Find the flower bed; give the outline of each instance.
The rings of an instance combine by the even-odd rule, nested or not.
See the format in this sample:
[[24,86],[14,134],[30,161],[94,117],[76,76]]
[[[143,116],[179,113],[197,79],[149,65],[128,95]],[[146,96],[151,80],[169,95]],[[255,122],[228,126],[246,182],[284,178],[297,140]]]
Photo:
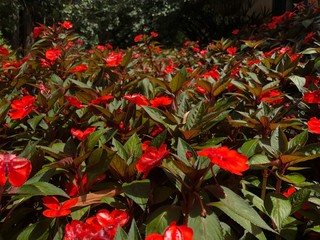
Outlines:
[[[188,42],[180,49],[165,49],[156,41],[157,33],[138,35],[135,39],[136,45],[127,49],[114,49],[108,44],[86,49],[80,37],[72,31],[72,23],[66,21],[51,27],[42,25],[35,28],[33,36],[36,40],[26,57],[19,59],[4,46],[0,46],[0,160],[1,236],[5,239],[244,239],[252,237],[259,239],[301,239],[319,233],[319,168],[320,144],[318,140],[320,116],[319,111],[319,9],[297,5],[295,11],[276,18],[259,28],[234,31],[234,38],[217,40],[204,47],[195,42]],[[300,34],[291,36],[288,26],[300,27]]]

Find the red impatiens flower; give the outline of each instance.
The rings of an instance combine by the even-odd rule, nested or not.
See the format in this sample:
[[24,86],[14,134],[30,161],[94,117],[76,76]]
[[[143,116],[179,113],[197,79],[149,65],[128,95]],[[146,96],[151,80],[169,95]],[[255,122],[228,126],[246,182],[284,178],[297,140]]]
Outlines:
[[311,133],[313,133],[320,134],[320,119],[318,119],[315,117],[314,117],[310,119],[309,120],[307,123],[308,128]]
[[69,29],[73,27],[73,24],[69,21],[65,21],[62,23],[58,23],[62,28]]
[[78,98],[74,96],[69,96],[67,95],[65,96],[66,98],[69,103],[77,108],[83,108],[85,107],[82,103]]
[[258,97],[258,99],[259,101],[268,103],[273,104],[278,104],[282,102],[283,101],[283,97],[281,92],[277,90],[268,90],[264,92]]
[[71,134],[78,139],[78,140],[83,141],[92,133],[96,130],[96,127],[90,127],[85,130],[86,131],[80,131],[82,130],[72,128],[71,130]]
[[142,40],[143,36],[143,34],[140,34],[134,37],[134,42],[140,42]]
[[240,30],[239,29],[235,29],[231,32],[233,35],[237,35],[238,34]]
[[0,45],[0,55],[5,55],[9,53],[9,50],[6,48]]
[[7,177],[6,177],[8,174],[8,180],[11,185],[15,187],[19,187],[22,186],[29,176],[32,168],[31,162],[28,160],[24,158],[20,158],[13,154],[0,154],[0,186],[5,186],[6,180],[7,182]]
[[162,97],[157,97],[152,100],[150,100],[150,102],[151,106],[156,108],[169,105],[172,103],[172,99],[167,96],[160,96]]
[[52,62],[53,62],[58,59],[61,54],[61,50],[59,49],[47,49],[45,55],[46,59],[47,59]]
[[135,104],[139,106],[148,106],[149,104],[147,99],[144,95],[140,94],[135,94],[129,95],[130,94],[126,95],[123,98],[131,102],[131,103]]
[[192,240],[193,238],[193,229],[189,227],[184,225],[178,226],[177,227],[176,222],[172,222],[169,226],[164,232],[163,236],[159,234],[155,233],[152,233],[148,235],[145,239],[146,240]]
[[117,53],[113,52],[106,58],[106,62],[108,66],[112,67],[120,65],[123,59],[123,55],[125,55],[121,52]]
[[310,32],[310,34],[309,32],[305,38],[304,37],[303,43],[305,44],[311,41],[311,40],[315,34],[315,32]]
[[111,95],[106,95],[101,97],[100,97],[92,100],[90,104],[96,104],[96,105],[101,103],[104,102],[109,101],[107,100],[112,100],[114,97]]
[[220,167],[232,173],[242,176],[241,172],[245,171],[249,169],[249,166],[247,162],[248,160],[246,156],[239,153],[235,150],[231,150],[227,147],[225,146],[221,146],[223,147],[213,148],[205,148],[200,151],[197,152],[199,156],[204,156],[208,157],[211,161],[212,163],[216,164]]
[[152,31],[151,33],[150,31],[151,36],[154,37],[158,37],[158,33]]
[[287,198],[295,192],[298,190],[294,187],[289,187],[289,188],[285,190],[282,194],[283,194],[283,196],[287,197]]
[[75,176],[74,181],[68,182],[70,183],[65,184],[65,190],[67,194],[71,197],[80,194],[80,193],[81,185],[83,189],[82,189],[84,193],[88,192],[93,185],[98,182],[104,180],[106,176],[104,175],[102,175],[93,180],[92,182],[88,183],[87,180],[87,174],[84,174],[81,180],[81,184],[78,177],[79,176]]
[[305,92],[303,96],[303,100],[308,103],[315,103],[319,104],[320,102],[320,90],[315,90],[311,92]]
[[35,97],[31,96],[27,95],[29,96],[25,96],[20,100],[13,100],[12,105],[11,103],[12,110],[8,113],[13,120],[17,119],[21,119],[20,120],[27,116],[35,107],[33,105],[35,101]]
[[218,80],[220,76],[218,71],[217,70],[218,66],[213,67],[210,71],[209,71],[203,74],[202,73],[202,77],[208,78],[211,77],[215,80]]
[[50,209],[47,209],[43,211],[43,215],[49,218],[54,218],[58,217],[65,216],[69,215],[71,212],[70,208],[76,205],[76,204],[78,200],[77,198],[70,199],[66,201],[61,204],[56,197],[52,196],[45,196],[43,199],[42,197],[43,205]]
[[226,50],[229,55],[234,56],[236,54],[237,48],[234,46],[230,46],[232,47],[228,47]]
[[166,144],[162,144],[159,149],[153,146],[148,146],[141,157],[138,161],[136,165],[136,170],[137,168],[138,172],[142,172],[144,173],[142,177],[143,178],[145,178],[152,168],[159,166],[164,158],[171,152],[166,149]]
[[84,64],[80,64],[76,66],[69,70],[69,72],[73,73],[78,72],[84,72],[88,70],[88,66]]
[[42,26],[38,26],[40,27],[35,27],[33,30],[33,35],[32,36],[33,38],[37,38],[44,30],[44,27]]
[[110,240],[113,236],[115,236],[118,225],[123,226],[128,222],[128,216],[126,211],[119,210],[115,209],[110,213],[107,209],[102,209],[97,212],[96,216],[87,219],[86,222],[87,223],[91,225],[98,231],[102,229],[103,229],[109,234],[107,235],[111,236]]
[[71,223],[67,224],[65,229],[66,235],[64,236],[64,240],[87,239],[114,239],[118,226],[124,226],[128,221],[128,214],[124,211],[115,209],[111,213],[107,210],[103,209],[98,211],[97,215],[87,219],[85,223],[74,219]]

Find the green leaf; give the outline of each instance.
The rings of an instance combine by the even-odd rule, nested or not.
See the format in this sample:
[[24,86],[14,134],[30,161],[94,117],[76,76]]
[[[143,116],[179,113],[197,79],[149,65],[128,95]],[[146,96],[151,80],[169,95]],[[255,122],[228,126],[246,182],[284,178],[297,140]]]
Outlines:
[[282,162],[285,163],[290,163],[290,165],[293,165],[297,163],[306,161],[314,159],[318,157],[320,157],[320,143],[312,143],[314,144],[309,144],[297,150],[297,151],[290,155],[281,155],[280,157]]
[[[220,189],[218,186],[213,186],[208,189],[221,201],[222,206],[226,207],[229,211],[234,212],[234,214],[241,217],[242,218],[259,227],[273,232],[273,228],[272,230],[268,225],[260,216],[246,201],[229,189],[223,186],[222,185]],[[239,221],[240,217],[239,219],[233,219],[240,224]]]
[[166,117],[162,110],[159,110],[161,109],[146,106],[142,106],[142,107],[152,119],[156,122],[160,123],[166,127],[168,129],[174,130],[175,128],[175,126],[171,124],[171,122]]
[[53,108],[53,104],[57,102],[56,101],[61,97],[64,96],[64,90],[62,88],[58,88],[58,89],[51,93],[49,97],[48,98],[48,109],[52,109]]
[[222,211],[228,216],[236,222],[242,227],[257,238],[257,239],[262,240],[267,240],[262,230],[257,226],[253,224],[247,219],[239,215],[234,211],[225,205],[221,202],[216,202],[216,203],[209,204],[218,208]]
[[86,166],[86,171],[88,175],[88,183],[89,183],[93,182],[96,178],[100,176],[108,169],[114,154],[116,154],[114,152],[110,153],[109,153],[104,149],[100,148],[96,148],[90,155],[88,159],[87,168]]
[[274,152],[279,153],[277,154],[284,153],[288,148],[288,143],[287,138],[284,133],[279,126],[273,132],[271,136],[270,143],[271,143],[271,147]]
[[118,175],[122,177],[123,179],[126,176],[128,168],[128,165],[126,164],[126,160],[125,160],[118,155],[119,154],[114,154],[112,159],[110,165],[111,170],[117,174],[115,175]]
[[262,154],[257,154],[253,156],[249,159],[250,168],[251,167],[261,169],[261,168],[264,169],[270,165],[271,163],[269,159],[266,155]]
[[286,175],[282,175],[278,173],[278,172],[277,170],[276,174],[280,179],[289,183],[291,183],[297,185],[304,183],[306,179],[304,176],[298,173],[290,173]]
[[191,158],[195,159],[197,155],[193,148],[186,142],[182,139],[180,138],[178,139],[177,152],[178,156],[187,166],[191,166],[192,165],[189,161],[186,156],[187,153],[191,153],[192,157]]
[[118,225],[115,237],[114,236],[114,240],[125,240],[129,239],[127,234],[120,225]]
[[95,147],[99,140],[102,135],[109,131],[110,133],[111,131],[114,135],[115,133],[114,129],[110,129],[106,128],[107,129],[101,129],[94,132],[89,135],[86,141],[86,150],[89,151],[93,149]]
[[50,225],[53,220],[51,219],[46,219],[39,222],[37,222],[28,226],[17,236],[16,240],[28,240],[32,239],[43,240],[47,240],[49,236],[49,232],[48,229],[50,229]]
[[186,125],[185,124],[185,129],[189,130],[195,128],[197,128],[202,119],[204,112],[205,107],[203,102],[202,101],[199,103],[194,107],[191,110],[187,116]]
[[[138,133],[134,133],[127,141],[124,146],[125,149],[129,156],[132,157],[132,162],[134,161],[141,157],[142,153],[142,144],[140,139],[137,134]],[[128,162],[129,165],[131,162]]]
[[249,202],[253,204],[256,208],[260,210],[260,211],[265,213],[266,212],[264,206],[264,201],[259,197],[249,191],[245,190],[247,189],[243,189],[241,190],[245,198],[249,200]]
[[136,203],[144,210],[145,210],[148,200],[150,191],[150,180],[148,179],[144,179],[146,180],[136,180],[129,183],[124,183],[122,186],[123,192]]
[[249,158],[255,154],[261,149],[259,145],[259,139],[253,139],[248,141],[247,141],[242,145],[241,149],[241,153],[245,155]]
[[174,221],[178,222],[180,218],[181,214],[181,208],[177,206],[173,205],[169,205],[165,206],[162,206],[158,208],[153,212],[150,214],[147,220],[146,231],[146,235],[148,235],[151,233],[156,233],[163,234],[164,230],[168,227],[170,223]]
[[127,239],[134,240],[140,240],[142,239],[140,234],[139,231],[139,230],[134,219],[133,219],[131,223],[131,224],[128,234]]
[[186,82],[187,78],[186,76],[187,76],[186,68],[184,67],[180,69],[180,70],[170,82],[169,85],[169,87],[173,93],[175,93],[180,90],[181,90],[182,85]]
[[29,184],[25,184],[18,190],[17,194],[21,194],[29,196],[40,196],[55,195],[62,196],[68,198],[70,197],[60,188],[50,183],[46,182],[36,182]]
[[300,148],[304,146],[306,143],[308,139],[308,130],[306,130],[302,132],[295,136],[294,138],[289,141],[289,144],[288,147],[290,151],[291,149],[296,147]]
[[290,202],[286,197],[281,194],[273,193],[274,192],[267,194],[267,195],[264,201],[265,208],[268,214],[275,224],[277,228],[278,232],[280,232],[282,228],[284,220],[290,215],[292,207]]
[[224,240],[223,235],[222,228],[220,224],[220,221],[214,212],[208,210],[206,216],[204,217],[201,216],[199,207],[196,204],[192,209],[188,218],[188,227],[191,227],[193,230],[193,238],[199,240]]
[[305,86],[306,80],[304,77],[296,76],[297,75],[293,75],[288,77],[296,86],[301,93],[303,93],[307,91],[307,89],[303,86]]
[[166,142],[165,141],[167,136],[167,130],[165,130],[163,131],[154,138],[151,141],[149,145],[149,146],[153,146],[157,148],[158,150],[162,144]]
[[127,161],[129,159],[129,155],[125,148],[119,141],[114,138],[112,139],[112,143],[114,147],[114,149],[113,150],[117,152],[117,153],[123,160]]
[[33,130],[35,130],[40,121],[45,117],[45,115],[43,112],[42,114],[35,116],[32,118],[27,120],[28,123]]
[[291,203],[292,206],[291,213],[292,214],[296,212],[301,209],[302,206],[307,202],[310,195],[311,191],[310,189],[302,188],[290,195],[289,198],[288,198]]

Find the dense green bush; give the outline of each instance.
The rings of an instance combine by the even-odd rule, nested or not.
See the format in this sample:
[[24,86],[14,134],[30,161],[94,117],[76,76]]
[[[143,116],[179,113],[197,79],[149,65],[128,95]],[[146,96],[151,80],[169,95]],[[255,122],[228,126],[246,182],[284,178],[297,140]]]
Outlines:
[[[299,5],[295,11],[273,19],[255,35],[245,37],[245,32],[234,31],[234,37],[214,41],[202,48],[197,42],[187,41],[182,48],[165,49],[157,41],[157,32],[134,36],[135,45],[126,49],[114,49],[110,44],[98,45],[88,50],[80,37],[74,33],[72,23],[67,20],[49,27],[42,24],[33,30],[35,42],[25,58],[21,59],[4,46],[0,45],[0,202],[0,232],[3,239],[83,239],[162,239],[176,231],[176,239],[237,239],[307,239],[319,233],[319,160],[320,154],[319,131],[319,55],[318,8],[312,9]],[[290,32],[281,24],[298,25],[302,19],[314,22],[292,40],[281,39],[277,42],[272,36]]]

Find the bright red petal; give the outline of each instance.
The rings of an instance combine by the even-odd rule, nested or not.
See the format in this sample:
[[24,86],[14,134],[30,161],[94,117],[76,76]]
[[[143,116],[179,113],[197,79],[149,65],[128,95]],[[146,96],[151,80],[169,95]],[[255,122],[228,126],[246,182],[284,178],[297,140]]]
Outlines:
[[12,162],[12,167],[10,168],[8,176],[9,182],[12,186],[18,187],[23,185],[29,176],[31,172],[32,167],[31,163],[27,160],[23,161],[17,162]]
[[155,233],[152,233],[148,235],[145,239],[146,240],[164,240],[163,236],[159,234]]
[[78,198],[73,198],[71,199],[66,201],[62,203],[61,209],[69,209],[74,206],[75,206],[78,201]]
[[59,202],[57,198],[53,196],[46,196],[42,198],[43,204],[44,205],[47,207],[52,210],[57,210],[61,208],[59,207],[61,207]]

